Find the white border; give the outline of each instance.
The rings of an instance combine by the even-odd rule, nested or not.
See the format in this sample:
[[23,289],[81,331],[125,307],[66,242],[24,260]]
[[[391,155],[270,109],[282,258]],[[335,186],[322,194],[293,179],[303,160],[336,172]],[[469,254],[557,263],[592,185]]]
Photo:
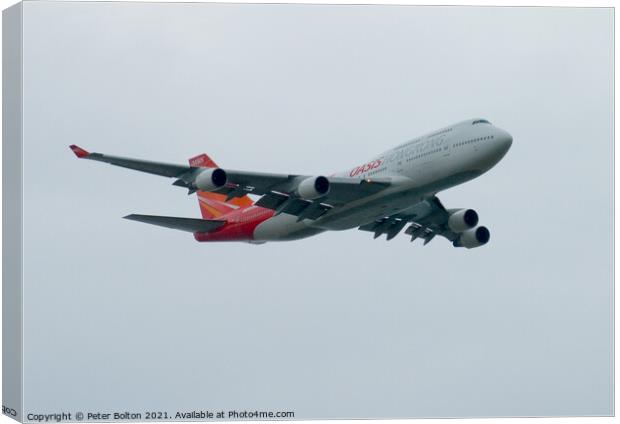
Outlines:
[[[420,1],[410,0],[314,0],[308,1],[290,0],[286,1],[230,0],[221,0],[217,3],[286,3],[343,4],[419,5],[504,6],[547,6],[570,7],[616,7],[616,2],[612,1],[594,0],[587,1],[551,0],[537,2],[527,1],[507,1],[477,0],[473,1],[459,0],[449,0],[445,1],[433,0]],[[562,423],[577,424],[593,422],[599,424],[609,423],[615,421],[615,417],[600,417],[570,418],[561,417],[557,418],[502,418],[466,419],[468,424],[490,424],[501,423],[520,424],[536,422],[557,424]],[[429,423],[436,424],[453,423],[455,419],[419,419],[393,420],[373,420],[374,423],[381,424]],[[302,421],[279,421],[283,422],[318,424],[330,423],[351,424],[357,423],[361,420],[344,420],[330,421],[324,420]],[[618,177],[615,173],[615,164],[614,166],[614,223],[618,214],[616,190],[618,186]],[[19,2],[15,0],[0,0],[0,9],[3,10]],[[614,82],[614,141],[615,139],[615,125],[618,121],[616,105],[616,86]],[[614,387],[617,380],[617,370],[615,366],[617,355],[614,342]],[[133,0],[131,1],[170,2],[188,2],[180,0]],[[0,416],[0,424],[16,422],[5,416]],[[244,424],[254,424],[265,421],[235,421]],[[614,46],[618,46],[618,35],[614,30]],[[618,262],[618,251],[614,249],[614,265]],[[617,317],[614,312],[614,340],[617,323]],[[614,411],[617,405],[617,394],[614,388]],[[618,151],[614,148],[614,165],[618,158]],[[614,66],[617,70],[617,56],[614,56]],[[617,233],[614,224],[614,247]],[[616,295],[614,290],[614,311]],[[0,134],[3,125],[0,121]],[[2,24],[0,19],[0,38]],[[99,1],[97,0],[79,0],[83,1]],[[0,58],[1,56],[1,41],[0,43]],[[0,102],[0,117],[2,107]],[[0,317],[1,315],[1,302],[0,304]],[[118,0],[105,0],[109,1],[120,1]],[[0,212],[1,208],[1,197],[0,199]],[[0,89],[2,83],[0,78]]]

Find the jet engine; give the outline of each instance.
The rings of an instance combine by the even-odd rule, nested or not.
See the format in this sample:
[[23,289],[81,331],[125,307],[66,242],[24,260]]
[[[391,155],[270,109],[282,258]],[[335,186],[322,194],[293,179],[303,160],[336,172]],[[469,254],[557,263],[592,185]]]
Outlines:
[[490,237],[490,232],[486,227],[482,226],[478,226],[478,227],[467,230],[461,233],[458,239],[454,241],[454,247],[460,247],[473,248],[481,246],[485,244],[489,241]]
[[312,200],[323,196],[327,194],[330,189],[330,185],[329,181],[326,177],[322,176],[312,177],[302,180],[295,190],[296,195],[303,199],[308,200]]
[[196,178],[195,181],[195,185],[199,190],[206,191],[213,191],[223,186],[227,181],[227,176],[225,171],[219,168],[211,168],[203,170]]
[[456,233],[460,233],[475,227],[478,223],[479,220],[478,215],[473,209],[462,209],[452,213],[449,217],[448,222],[448,226],[452,231]]

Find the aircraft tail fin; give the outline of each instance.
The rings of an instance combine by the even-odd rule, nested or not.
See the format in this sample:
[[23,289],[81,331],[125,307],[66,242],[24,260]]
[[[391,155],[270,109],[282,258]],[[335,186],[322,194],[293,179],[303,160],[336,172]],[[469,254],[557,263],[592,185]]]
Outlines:
[[[227,200],[225,195],[211,192],[197,191],[198,201],[203,219],[216,219],[236,209],[251,206],[254,202],[246,195],[241,197],[237,197]],[[188,159],[190,166],[194,167],[217,168],[217,164],[205,153]]]

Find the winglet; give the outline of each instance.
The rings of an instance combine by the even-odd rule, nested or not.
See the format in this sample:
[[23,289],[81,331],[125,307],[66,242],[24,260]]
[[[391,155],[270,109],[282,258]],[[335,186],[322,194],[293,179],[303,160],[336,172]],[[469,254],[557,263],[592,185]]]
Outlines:
[[70,145],[69,147],[78,158],[83,158],[89,156],[90,154],[89,152],[81,148],[76,145]]

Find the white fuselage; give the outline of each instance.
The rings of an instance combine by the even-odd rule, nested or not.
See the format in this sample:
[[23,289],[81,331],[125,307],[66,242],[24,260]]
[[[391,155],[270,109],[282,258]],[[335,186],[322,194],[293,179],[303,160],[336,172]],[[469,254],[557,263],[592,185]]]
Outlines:
[[501,160],[511,146],[512,138],[507,132],[490,124],[484,119],[472,119],[439,130],[411,140],[368,161],[347,171],[335,174],[331,176],[359,179],[391,178],[390,187],[375,194],[335,208],[316,220],[304,220],[297,223],[297,217],[285,214],[277,215],[258,225],[253,233],[255,242],[304,238],[328,230],[343,230],[357,227],[397,213],[402,213],[419,206],[420,202],[441,191],[472,179],[487,171]]

